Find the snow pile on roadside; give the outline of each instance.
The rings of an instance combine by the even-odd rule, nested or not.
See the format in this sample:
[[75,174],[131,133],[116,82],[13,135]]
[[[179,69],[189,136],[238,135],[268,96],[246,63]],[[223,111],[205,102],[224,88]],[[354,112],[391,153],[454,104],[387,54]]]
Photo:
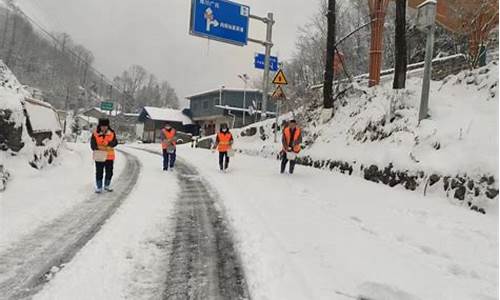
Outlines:
[[17,178],[15,171],[23,163],[37,169],[41,169],[52,163],[59,154],[59,149],[62,143],[61,128],[58,116],[50,104],[42,101],[30,98],[30,94],[26,87],[22,85],[8,67],[0,60],[0,190],[5,190],[8,178]]
[[4,63],[0,60],[0,191],[5,190],[7,181],[11,177],[9,172],[5,165],[6,161],[11,155],[11,151],[18,151],[27,144],[31,143],[31,140],[23,128],[23,124],[25,124],[25,117],[21,101],[27,94],[17,79]]
[[462,72],[456,76],[451,76],[442,82],[432,82],[430,101],[430,118],[421,122],[418,127],[418,108],[420,101],[420,92],[421,80],[417,78],[408,80],[408,90],[396,101],[393,114],[389,114],[393,92],[388,85],[362,90],[366,93],[360,97],[346,99],[346,106],[339,108],[334,119],[324,126],[318,126],[310,131],[319,137],[306,153],[319,158],[337,158],[348,161],[360,161],[367,164],[387,165],[391,162],[397,169],[412,169],[425,170],[429,173],[448,174],[457,174],[498,175],[498,65],[491,64],[481,69]]
[[7,110],[13,113],[9,116],[8,121],[15,123],[17,127],[21,126],[24,122],[25,118],[22,107],[21,102],[25,96],[29,96],[28,92],[24,89],[17,79],[7,66],[0,60],[0,116],[5,116]]

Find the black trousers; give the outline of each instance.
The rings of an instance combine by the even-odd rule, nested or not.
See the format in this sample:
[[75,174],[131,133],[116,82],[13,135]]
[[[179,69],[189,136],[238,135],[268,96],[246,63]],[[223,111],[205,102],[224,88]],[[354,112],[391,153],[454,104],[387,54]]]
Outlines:
[[168,149],[163,149],[163,170],[167,170],[169,167],[172,168],[173,168],[176,160],[176,152],[175,149],[173,153],[170,153],[166,150]]
[[219,152],[219,165],[221,170],[224,170],[228,168],[229,164],[229,157],[227,152]]
[[290,174],[293,174],[296,162],[295,160],[291,160],[289,161],[286,156],[286,153],[282,153],[281,156],[282,156],[281,163],[281,173],[284,173],[286,168],[287,163],[290,162],[289,171]]
[[104,162],[95,162],[96,166],[96,181],[97,187],[102,188],[104,171],[105,171],[105,186],[109,186],[110,185],[113,174],[114,161],[112,160],[107,160]]

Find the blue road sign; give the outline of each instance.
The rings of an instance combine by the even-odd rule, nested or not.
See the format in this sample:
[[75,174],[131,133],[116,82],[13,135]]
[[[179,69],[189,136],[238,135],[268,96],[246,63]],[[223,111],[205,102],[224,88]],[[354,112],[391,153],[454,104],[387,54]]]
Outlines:
[[[265,67],[265,54],[257,53],[255,56],[254,64],[255,68],[260,69],[264,69]],[[278,71],[278,58],[274,56],[270,56],[270,71],[274,71],[274,72]]]
[[250,11],[250,7],[226,0],[192,0],[191,9],[190,34],[242,46],[246,45],[248,41],[248,30]]

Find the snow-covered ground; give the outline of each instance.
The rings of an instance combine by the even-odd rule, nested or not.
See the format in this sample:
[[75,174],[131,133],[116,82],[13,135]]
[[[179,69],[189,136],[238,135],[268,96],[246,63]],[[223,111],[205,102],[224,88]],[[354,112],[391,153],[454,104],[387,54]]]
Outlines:
[[[297,166],[295,175],[278,174],[279,161],[240,154],[233,158],[228,173],[218,171],[217,155],[207,150],[194,149],[186,145],[178,148],[179,158],[196,167],[203,179],[219,196],[218,205],[228,219],[243,265],[252,299],[347,299],[361,295],[376,300],[425,300],[498,299],[498,214],[482,215],[453,206],[435,196],[426,197],[351,177],[312,168]],[[142,166],[137,185],[114,214],[94,237],[60,270],[55,270],[54,277],[34,299],[161,299],[167,273],[174,225],[174,205],[179,193],[178,180],[174,172],[162,173],[160,156],[121,145],[123,150],[139,158]],[[68,209],[92,190],[93,166],[88,145],[69,144],[60,163],[42,171],[28,170],[17,173],[25,180],[15,180],[1,199],[2,247]],[[134,145],[159,152],[160,145]],[[117,169],[123,168],[123,157],[116,162]]]
[[[6,161],[6,168],[13,170],[12,179],[6,191],[0,193],[0,252],[14,242],[42,225],[50,222],[85,199],[93,193],[95,181],[94,164],[89,144],[77,144],[67,143],[61,150],[59,159],[53,164],[43,169],[39,170],[32,168],[23,157],[13,157]],[[118,152],[114,177],[118,177],[123,169],[123,158]]]
[[[411,176],[417,176],[420,172],[425,177],[417,179],[419,186],[418,191],[424,194],[424,186],[430,176],[439,176],[439,181],[432,191],[440,195],[448,194],[451,199],[455,193],[444,188],[445,177],[473,182],[481,191],[479,196],[475,195],[472,189],[468,190],[464,201],[455,201],[460,204],[475,203],[486,209],[497,207],[498,195],[490,199],[483,194],[488,189],[498,191],[498,153],[499,149],[498,112],[498,62],[492,62],[485,67],[472,71],[465,71],[449,77],[442,81],[432,81],[429,108],[430,118],[422,121],[418,126],[418,112],[421,90],[421,77],[412,77],[407,82],[407,89],[396,98],[390,81],[372,89],[354,84],[354,91],[348,93],[337,110],[333,119],[324,124],[319,121],[319,110],[305,111],[305,107],[298,107],[295,112],[304,131],[307,145],[299,156],[308,158],[314,161],[336,161],[348,164],[354,169],[354,175],[364,176],[364,170],[373,165],[381,170],[392,165],[392,170],[404,172]],[[279,136],[278,142],[274,143],[272,126],[275,120],[267,120],[260,123],[250,125],[246,128],[233,130],[236,142],[234,147],[248,154],[274,158],[281,148]],[[485,186],[484,179],[492,176],[496,181]],[[256,129],[256,134],[243,136],[252,126]],[[391,100],[394,107],[391,113]],[[262,139],[263,132],[267,139]]]
[[[445,81],[431,81],[431,91],[429,108],[430,118],[417,125],[418,106],[420,101],[421,78],[413,78],[408,81],[407,88],[393,114],[395,120],[390,124],[388,113],[392,91],[388,88],[391,83],[369,90],[368,95],[360,97],[356,104],[355,98],[347,100],[347,106],[339,110],[334,119],[324,126],[320,126],[313,132],[320,136],[308,151],[318,158],[336,157],[348,161],[362,161],[366,164],[374,163],[385,166],[391,163],[398,169],[413,169],[424,170],[428,173],[481,175],[492,174],[498,177],[498,65],[492,64],[475,72],[465,71],[455,76],[450,76]],[[433,147],[439,144],[439,150]],[[387,138],[381,138],[386,133]]]
[[[389,112],[391,99],[395,98],[390,82],[371,89],[359,86],[354,86],[358,91],[344,99],[345,105],[338,108],[333,119],[325,124],[320,124],[315,115],[308,115],[313,118],[307,123],[300,124],[315,141],[301,153],[319,159],[335,159],[360,162],[368,165],[372,163],[383,166],[391,163],[398,169],[415,169],[442,174],[490,174],[498,176],[498,78],[499,74],[498,63],[494,62],[482,68],[472,71],[465,71],[449,77],[442,81],[432,81],[429,107],[430,117],[419,126],[417,120],[421,89],[422,79],[417,77],[408,80],[406,90],[397,101],[392,116]],[[252,127],[263,125],[269,138],[263,141],[259,133],[250,137],[240,137],[241,130],[234,130],[239,149],[269,154],[278,150],[280,145],[273,143],[272,125],[275,120],[268,120],[263,123],[247,126]],[[294,112],[300,115],[304,114],[301,108]],[[439,150],[433,147],[439,143]]]
[[86,299],[161,299],[165,281],[168,262],[168,254],[166,250],[170,241],[171,229],[171,213],[177,194],[178,186],[176,177],[174,173],[166,173],[161,170],[161,160],[159,156],[127,148],[126,152],[139,156],[142,164],[142,170],[136,187],[124,203],[99,232],[55,277],[34,299]]
[[[278,174],[278,161],[240,155],[234,158],[228,173],[218,172],[216,155],[204,150],[179,147],[179,156],[196,166],[207,182],[216,188],[221,197],[220,201],[236,233],[237,244],[242,256],[253,299],[348,299],[344,294],[356,296],[361,295],[377,299],[498,299],[498,214],[482,215],[450,205],[436,197],[425,197],[365,181],[360,178],[341,175],[299,166],[293,176]],[[159,145],[143,145],[142,147],[158,150]]]

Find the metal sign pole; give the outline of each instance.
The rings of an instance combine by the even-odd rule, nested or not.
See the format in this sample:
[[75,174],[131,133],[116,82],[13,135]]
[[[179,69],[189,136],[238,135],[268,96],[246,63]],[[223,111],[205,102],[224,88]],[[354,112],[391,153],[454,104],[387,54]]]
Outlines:
[[271,49],[273,45],[272,42],[272,27],[274,23],[273,17],[273,13],[268,13],[266,25],[267,25],[266,35],[265,56],[265,61],[263,81],[263,87],[262,110],[263,112],[261,116],[261,121],[266,119],[268,96],[269,98],[269,83],[270,67],[270,63]]
[[427,118],[428,114],[429,95],[430,89],[430,83],[432,71],[432,62],[434,41],[434,37],[435,27],[433,23],[428,29],[426,47],[425,60],[424,75],[422,89],[421,100],[419,112],[419,122],[424,119]]
[[278,118],[280,110],[280,102],[278,99],[276,102],[276,108],[275,127],[274,142],[276,143],[278,139],[278,126],[279,126],[278,122]]
[[[266,17],[262,17],[250,14],[250,7],[230,1],[220,0],[201,1],[195,0],[191,0],[190,34],[237,45],[244,46],[249,42],[259,43],[265,47],[265,52],[263,82],[263,89],[261,115],[261,120],[266,120],[267,106],[269,95],[269,83],[272,41],[272,28],[275,22],[273,18],[273,13],[268,12]],[[254,39],[248,37],[249,18],[258,20],[266,24],[266,40],[262,41]]]
[[247,85],[247,81],[248,80],[244,79],[244,86],[243,103],[243,126],[242,126],[243,128],[246,124],[246,111],[244,110],[248,109],[246,107],[246,93]]
[[267,106],[269,90],[270,61],[271,54],[271,50],[273,45],[272,40],[272,27],[275,22],[273,18],[273,13],[268,13],[266,18],[253,15],[248,16],[251,18],[261,21],[266,24],[266,40],[262,41],[250,38],[248,38],[248,41],[260,44],[265,47],[265,55],[263,83],[262,108],[261,106],[261,121],[266,119]]

